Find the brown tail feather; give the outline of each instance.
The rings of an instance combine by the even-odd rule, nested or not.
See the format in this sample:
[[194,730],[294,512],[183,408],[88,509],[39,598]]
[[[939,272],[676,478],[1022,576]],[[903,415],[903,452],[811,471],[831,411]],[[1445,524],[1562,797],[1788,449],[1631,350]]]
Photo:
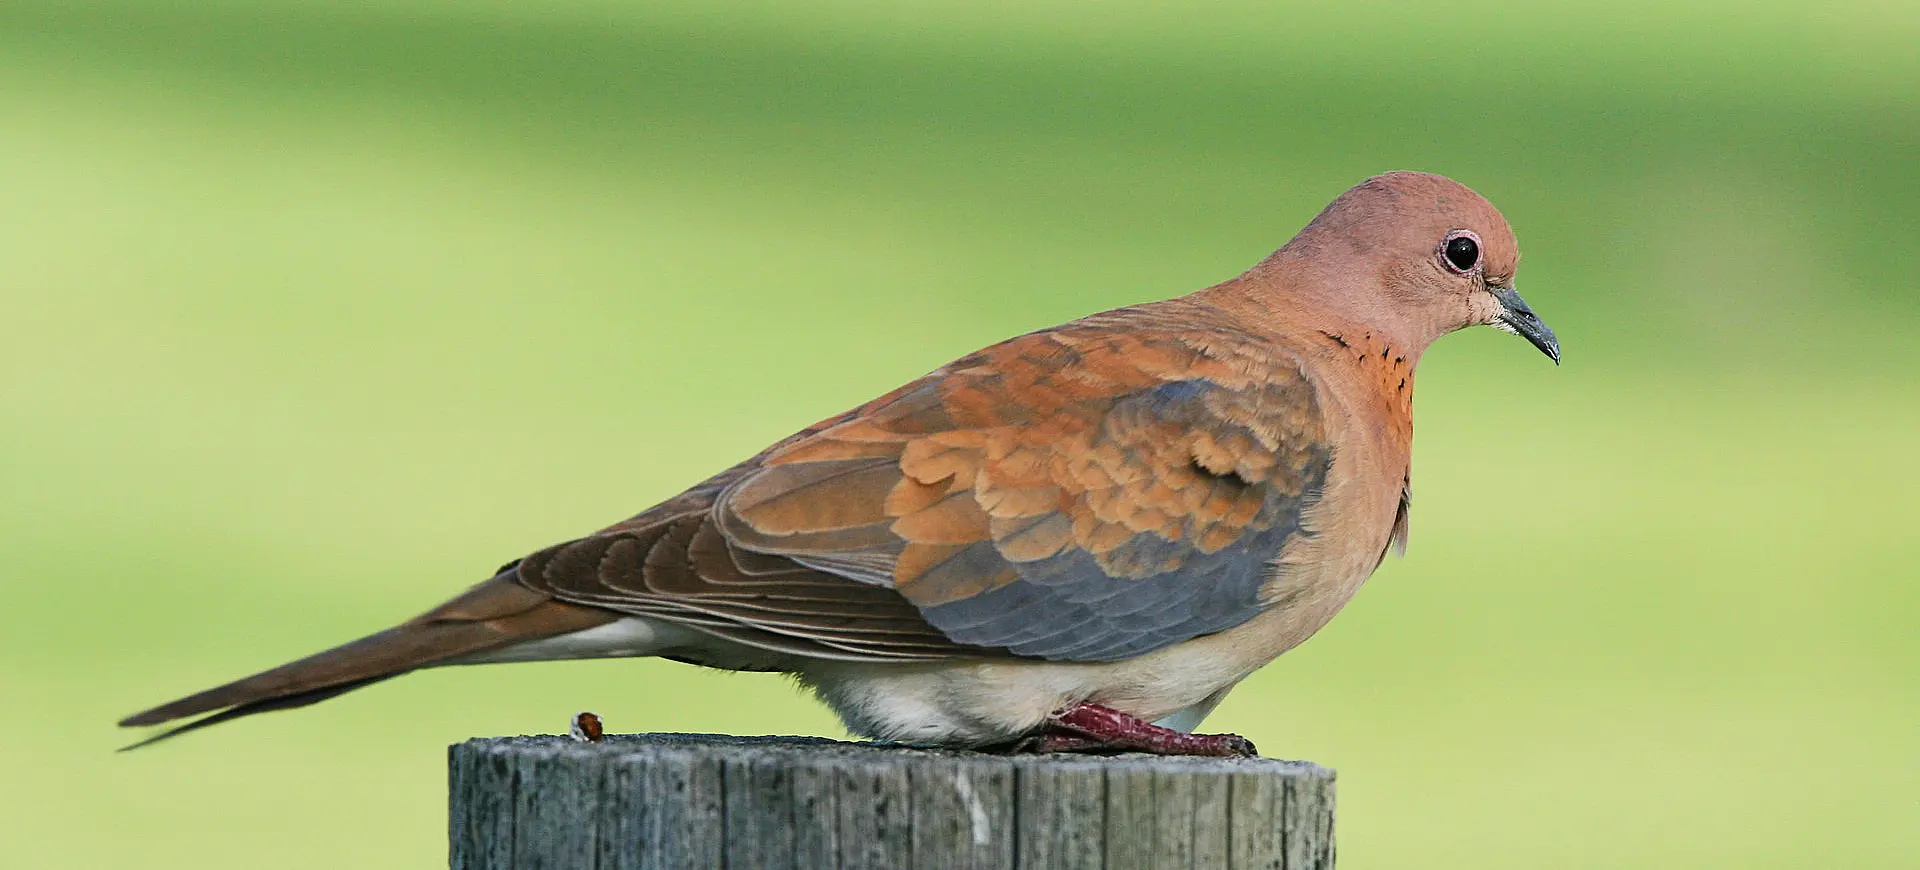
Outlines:
[[121,748],[121,752],[136,749],[209,726],[258,713],[302,707],[399,675],[395,673],[358,680],[332,686],[244,703],[166,730],[158,734]]
[[206,726],[260,712],[305,706],[387,678],[477,652],[595,627],[619,618],[611,612],[558,602],[520,586],[511,569],[412,621],[276,668],[168,703],[123,719],[119,724],[126,727],[151,725],[214,711],[222,711],[128,747],[133,748]]
[[392,676],[455,656],[500,644],[502,637],[483,623],[458,624],[392,628],[264,672],[182,698],[122,720],[119,724],[127,727],[151,725],[221,709],[381,676]]

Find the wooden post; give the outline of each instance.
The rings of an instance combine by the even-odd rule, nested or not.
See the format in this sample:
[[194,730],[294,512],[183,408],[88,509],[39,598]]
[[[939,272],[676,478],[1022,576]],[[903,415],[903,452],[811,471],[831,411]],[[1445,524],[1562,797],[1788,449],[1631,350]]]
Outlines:
[[887,870],[1050,870],[1142,868],[1274,868],[1320,870],[1333,867],[1334,773],[1311,763],[1278,760],[1056,755],[1008,756],[856,744],[809,738],[656,734],[608,737],[598,744],[557,737],[475,739],[450,748],[450,857],[453,870],[753,868],[883,868]]

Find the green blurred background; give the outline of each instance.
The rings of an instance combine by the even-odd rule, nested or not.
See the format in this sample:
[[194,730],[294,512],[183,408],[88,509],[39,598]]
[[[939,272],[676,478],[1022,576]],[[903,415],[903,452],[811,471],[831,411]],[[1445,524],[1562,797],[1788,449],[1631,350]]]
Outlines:
[[1343,868],[1920,867],[1920,650],[1915,493],[1920,491],[1920,301],[1920,12],[1913,3],[1399,3],[1375,6],[968,3],[207,2],[9,3],[0,5],[0,544],[0,865],[419,868],[443,862],[443,746],[472,735],[557,732],[576,709],[598,710],[614,729],[841,734],[834,720],[778,677],[721,674],[653,661],[525,665],[416,674],[301,713],[264,717],[124,756],[115,717],[375,629],[425,608],[519,554],[634,512],[805,424],[996,339],[1104,308],[1176,294],[1231,276],[1283,242],[1331,196],[1371,173],[1409,167],[1453,174],[1500,204],[1524,242],[1520,287],[1564,338],[1568,363],[1557,370],[1522,342],[1484,330],[1444,340],[1422,366],[1413,542],[1324,634],[1248,681],[1208,724],[1340,769]]

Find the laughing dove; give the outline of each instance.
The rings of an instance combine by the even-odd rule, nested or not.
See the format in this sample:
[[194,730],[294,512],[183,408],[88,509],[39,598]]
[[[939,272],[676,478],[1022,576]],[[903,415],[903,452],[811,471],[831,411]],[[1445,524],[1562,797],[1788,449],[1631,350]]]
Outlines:
[[1287,244],[1238,277],[1178,298],[1108,311],[978,350],[847,413],[828,418],[628,520],[515,560],[472,589],[410,621],[322,653],[131,716],[119,724],[139,727],[211,712],[160,737],[263,711],[302,706],[417,669],[451,664],[652,655],[714,668],[789,672],[811,688],[859,736],[918,745],[1207,754],[1251,753],[1241,737],[1187,733],[1239,681],[1325,626],[1407,532],[1412,379],[1422,352],[1443,334],[1485,324],[1522,336],[1558,362],[1557,340],[1514,291],[1517,243],[1501,213],[1469,188],[1437,175],[1400,172],[1373,177],[1341,195]]

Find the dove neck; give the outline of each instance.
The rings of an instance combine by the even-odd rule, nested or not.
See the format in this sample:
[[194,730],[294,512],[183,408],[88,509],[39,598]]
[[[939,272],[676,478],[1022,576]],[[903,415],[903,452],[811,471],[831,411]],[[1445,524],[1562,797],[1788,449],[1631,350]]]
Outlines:
[[1283,250],[1237,278],[1199,293],[1209,303],[1235,314],[1238,321],[1256,332],[1272,332],[1276,338],[1317,333],[1348,340],[1364,337],[1369,345],[1391,349],[1392,355],[1403,358],[1409,367],[1417,362],[1428,346],[1452,328],[1418,308],[1400,304],[1385,286],[1386,282],[1367,275],[1328,274],[1308,263],[1288,262]]

